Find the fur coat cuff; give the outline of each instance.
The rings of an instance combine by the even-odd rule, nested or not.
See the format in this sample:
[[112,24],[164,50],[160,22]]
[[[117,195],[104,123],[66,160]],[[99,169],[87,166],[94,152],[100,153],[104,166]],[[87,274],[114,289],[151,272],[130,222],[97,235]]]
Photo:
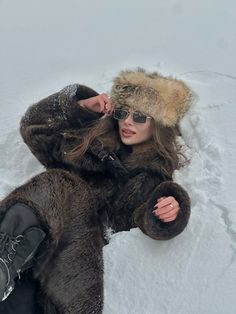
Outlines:
[[99,95],[96,91],[91,88],[84,85],[76,84],[71,84],[62,89],[59,93],[59,103],[65,119],[70,121],[70,124],[73,125],[74,124],[81,127],[85,127],[89,122],[96,120],[103,116],[103,113],[94,112],[86,108],[80,106],[78,102],[80,100],[89,98]]
[[[160,184],[153,192],[151,196],[148,201],[137,209],[134,214],[134,221],[137,226],[146,234],[151,237],[155,239],[162,240],[167,240],[172,238],[176,236],[182,232],[185,228],[189,220],[190,214],[190,206],[191,202],[188,194],[180,185],[171,181],[167,181]],[[154,206],[157,202],[157,199],[164,196],[172,196],[179,202],[180,210],[175,220],[170,222],[163,222],[151,212],[154,210]]]

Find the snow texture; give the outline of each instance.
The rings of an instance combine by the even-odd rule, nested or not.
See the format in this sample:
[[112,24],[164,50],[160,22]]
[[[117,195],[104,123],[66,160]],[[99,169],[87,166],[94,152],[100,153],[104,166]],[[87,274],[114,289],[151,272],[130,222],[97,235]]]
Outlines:
[[101,92],[110,90],[113,76],[121,69],[141,66],[147,69],[173,75],[186,81],[198,95],[198,99],[181,122],[183,140],[187,147],[187,153],[191,160],[189,165],[175,173],[175,179],[187,189],[192,199],[192,212],[189,225],[182,234],[169,241],[156,241],[147,237],[138,229],[111,235],[110,244],[104,247],[104,263],[105,297],[104,314],[236,314],[235,294],[236,290],[236,222],[235,199],[236,113],[236,78],[235,1],[190,0],[148,1],[81,1],[69,0],[33,1],[29,0],[13,1],[1,0],[0,5],[0,38],[1,42],[0,59],[1,76],[0,83],[1,132],[0,137],[0,197],[2,198],[15,187],[23,183],[34,175],[41,172],[43,168],[32,155],[20,137],[18,129],[20,118],[30,104],[72,83],[86,84]]

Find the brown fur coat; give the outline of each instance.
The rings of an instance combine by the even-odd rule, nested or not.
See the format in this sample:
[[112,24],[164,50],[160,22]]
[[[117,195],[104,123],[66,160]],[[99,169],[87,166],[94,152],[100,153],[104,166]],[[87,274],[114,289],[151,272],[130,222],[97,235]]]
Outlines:
[[[79,141],[86,127],[92,121],[100,118],[101,114],[95,113],[79,106],[76,101],[98,95],[95,91],[85,86],[74,84],[44,99],[30,107],[21,121],[21,133],[25,142],[32,152],[47,169],[44,173],[38,175],[22,186],[13,191],[1,204],[2,214],[12,205],[18,202],[26,203],[34,210],[48,236],[38,255],[38,261],[33,268],[41,283],[45,299],[50,300],[45,308],[45,313],[53,313],[52,308],[56,308],[58,313],[101,313],[103,300],[102,248],[105,242],[104,232],[107,227],[111,227],[115,232],[137,227],[150,237],[161,240],[170,239],[182,232],[188,223],[190,212],[190,201],[188,195],[184,189],[163,174],[161,162],[151,144],[140,145],[134,152],[128,147],[124,147],[116,153],[117,158],[116,163],[109,163],[109,158],[101,161],[101,154],[113,153],[113,146],[102,148],[95,142],[81,159],[72,161],[68,159],[67,154]],[[167,223],[162,222],[153,215],[152,211],[157,199],[162,196],[174,196],[179,203],[181,209],[175,221]],[[48,306],[53,302],[53,307]]]

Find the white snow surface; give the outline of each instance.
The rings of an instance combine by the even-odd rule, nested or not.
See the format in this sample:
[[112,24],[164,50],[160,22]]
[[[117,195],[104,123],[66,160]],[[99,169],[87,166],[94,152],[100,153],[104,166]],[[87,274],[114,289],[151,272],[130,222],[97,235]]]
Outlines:
[[0,67],[1,71],[0,82],[1,133],[0,138],[0,198],[4,197],[15,187],[44,170],[23,142],[18,131],[19,120],[29,105],[69,84],[77,82],[91,86],[100,92],[109,90],[114,76],[122,69],[140,66],[185,80],[199,97],[181,122],[182,136],[192,163],[175,173],[175,180],[189,191],[192,202],[192,211],[189,224],[182,234],[169,241],[156,241],[147,237],[138,228],[112,235],[109,245],[104,247],[104,271],[105,291],[104,314],[236,314],[236,204],[235,200],[236,112],[236,38],[235,1],[189,0],[148,1],[140,0],[101,1],[50,0],[34,1],[30,0],[12,1],[0,0]]

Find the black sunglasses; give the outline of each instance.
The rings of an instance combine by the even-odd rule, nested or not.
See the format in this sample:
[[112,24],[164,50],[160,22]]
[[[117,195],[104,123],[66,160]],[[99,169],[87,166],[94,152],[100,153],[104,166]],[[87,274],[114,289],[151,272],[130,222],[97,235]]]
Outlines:
[[117,120],[123,120],[127,118],[128,118],[129,114],[132,114],[132,118],[134,122],[139,123],[146,123],[146,120],[151,117],[148,116],[138,111],[129,112],[127,109],[119,108],[115,109],[114,108],[113,114],[113,118]]

